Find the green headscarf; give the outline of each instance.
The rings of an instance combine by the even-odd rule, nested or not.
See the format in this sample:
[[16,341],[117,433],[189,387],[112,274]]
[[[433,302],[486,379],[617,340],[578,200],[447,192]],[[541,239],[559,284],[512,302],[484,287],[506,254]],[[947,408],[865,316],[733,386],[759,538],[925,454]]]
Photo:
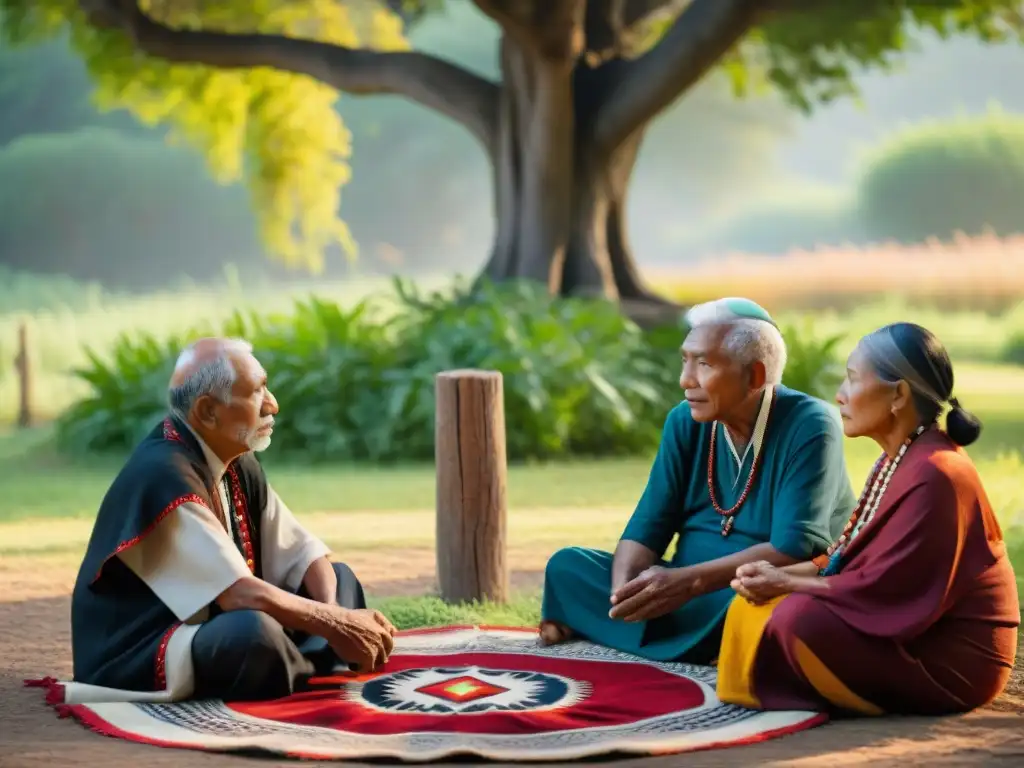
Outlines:
[[713,322],[727,322],[734,319],[751,319],[763,321],[777,328],[777,324],[766,310],[754,301],[740,297],[727,297],[710,302],[702,307],[701,315],[704,316],[704,312],[713,307],[715,316]]

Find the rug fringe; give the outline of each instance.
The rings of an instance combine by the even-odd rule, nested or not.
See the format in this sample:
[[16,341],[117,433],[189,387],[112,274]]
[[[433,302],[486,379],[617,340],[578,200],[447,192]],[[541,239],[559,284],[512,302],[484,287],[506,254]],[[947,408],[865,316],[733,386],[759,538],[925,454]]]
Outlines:
[[55,678],[49,676],[39,679],[28,679],[24,680],[24,687],[46,688],[45,703],[58,709],[58,717],[66,717],[66,714],[60,714],[60,707],[64,706],[65,696],[65,689],[63,684]]

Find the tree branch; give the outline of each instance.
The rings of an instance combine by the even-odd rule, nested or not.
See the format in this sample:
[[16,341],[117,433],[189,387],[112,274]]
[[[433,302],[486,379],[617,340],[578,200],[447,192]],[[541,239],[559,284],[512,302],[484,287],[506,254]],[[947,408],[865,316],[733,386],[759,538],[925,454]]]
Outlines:
[[267,67],[309,76],[348,94],[362,95],[385,94],[400,95],[443,114],[464,126],[491,152],[497,135],[499,85],[447,61],[418,52],[382,52],[269,34],[242,34],[174,29],[153,20],[142,11],[134,0],[82,0],[81,6],[98,24],[109,25],[115,15],[138,49],[148,55],[174,62],[201,64],[224,69]]
[[677,14],[688,0],[589,0],[586,11],[585,32],[587,59],[592,66],[626,55],[634,40],[638,27],[660,16]]
[[751,29],[763,13],[771,8],[772,3],[761,0],[692,0],[660,42],[644,55],[612,70],[605,102],[598,115],[594,138],[599,152],[609,155],[627,140],[630,135],[674,102],[682,93],[696,82],[737,42]]

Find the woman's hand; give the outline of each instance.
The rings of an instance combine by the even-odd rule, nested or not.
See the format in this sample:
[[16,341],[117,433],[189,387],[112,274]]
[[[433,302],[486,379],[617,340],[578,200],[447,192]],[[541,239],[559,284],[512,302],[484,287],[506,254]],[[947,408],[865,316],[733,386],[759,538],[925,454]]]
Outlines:
[[740,566],[737,570],[735,578],[731,581],[731,586],[738,594],[749,602],[756,605],[762,604],[776,597],[793,591],[792,575],[776,567],[765,561],[759,561]]

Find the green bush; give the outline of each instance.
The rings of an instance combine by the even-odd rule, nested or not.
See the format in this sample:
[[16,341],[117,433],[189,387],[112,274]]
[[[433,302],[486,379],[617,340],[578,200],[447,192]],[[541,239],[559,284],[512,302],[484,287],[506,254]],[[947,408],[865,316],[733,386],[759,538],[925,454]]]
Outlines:
[[1024,366],[1024,331],[1018,331],[1011,334],[1004,343],[1000,352],[1000,360],[1005,363]]
[[112,288],[165,287],[183,274],[206,280],[219,273],[225,261],[264,265],[264,255],[243,188],[220,186],[210,178],[196,154],[166,145],[158,139],[133,137],[110,129],[88,128],[71,133],[25,136],[0,149],[0,258],[9,268],[66,276],[77,280],[96,281]]
[[780,328],[787,343],[788,360],[782,382],[791,389],[814,394],[830,403],[844,376],[844,368],[837,356],[837,346],[846,339],[845,334],[836,334],[822,338],[816,335],[811,318],[806,318],[802,325],[793,324]]
[[[656,449],[666,414],[681,399],[678,383],[683,326],[644,331],[622,316],[614,304],[600,300],[551,298],[542,289],[526,284],[483,285],[478,290],[422,295],[399,281],[397,308],[371,299],[349,309],[316,298],[298,304],[292,317],[236,316],[217,332],[249,338],[267,370],[282,413],[275,431],[275,457],[383,462],[431,460],[434,452],[434,378],[439,371],[464,368],[496,369],[503,373],[508,455],[513,461],[562,457],[642,454]],[[163,397],[175,354],[185,339],[212,329],[197,329],[169,341],[120,337],[109,362],[91,354],[89,367],[77,373],[92,387],[92,396],[71,407],[57,422],[60,444],[93,451],[129,449],[163,411]],[[796,337],[790,382],[816,393],[821,380],[812,368],[831,354],[817,342]]]
[[860,217],[869,235],[877,239],[892,239],[903,242],[919,242],[933,236],[946,240],[958,232],[975,235],[990,231],[1003,236],[1024,232],[1024,117],[1012,117],[994,113],[988,116],[927,123],[911,128],[880,145],[867,159],[860,179],[858,192]]

